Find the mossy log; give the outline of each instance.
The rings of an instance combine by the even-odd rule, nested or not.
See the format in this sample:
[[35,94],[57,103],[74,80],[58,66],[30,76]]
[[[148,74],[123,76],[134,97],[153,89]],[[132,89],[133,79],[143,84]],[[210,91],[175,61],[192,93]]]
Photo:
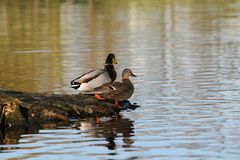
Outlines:
[[129,101],[125,101],[121,103],[121,109],[115,107],[113,101],[103,101],[97,100],[94,96],[90,95],[77,94],[65,95],[58,94],[36,93],[31,93],[1,89],[0,90],[0,122],[1,128],[14,125],[14,126],[19,125],[28,126],[34,124],[34,125],[39,124],[46,122],[53,121],[53,122],[68,121],[72,118],[85,117],[92,117],[103,116],[108,117],[114,115],[122,110],[130,109],[134,109],[139,106],[135,104],[132,105]]

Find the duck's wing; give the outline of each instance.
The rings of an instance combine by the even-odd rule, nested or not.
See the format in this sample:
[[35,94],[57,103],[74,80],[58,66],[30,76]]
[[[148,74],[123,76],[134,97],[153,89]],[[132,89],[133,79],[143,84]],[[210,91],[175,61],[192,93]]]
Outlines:
[[99,89],[103,89],[107,92],[109,92],[117,90],[122,90],[123,88],[123,84],[120,82],[116,82],[112,83],[113,84],[109,83],[104,84],[100,87],[99,88]]
[[98,77],[104,73],[105,72],[107,71],[103,69],[96,69],[98,70],[93,70],[86,73],[77,78],[72,80],[71,83],[72,84],[76,84],[87,83],[92,80]]
[[111,84],[104,84],[103,86],[105,90],[105,91],[100,94],[102,97],[106,98],[110,98],[110,99],[120,95],[126,92],[128,89],[123,83],[119,82],[115,82]]
[[134,87],[131,85],[124,83],[118,82],[114,82],[116,83],[110,84],[109,83],[108,88],[112,90],[111,91],[102,93],[103,94],[100,94],[101,97],[109,99],[119,100],[122,101],[120,100],[125,100],[131,97],[134,91]]
[[111,79],[107,71],[106,71],[102,73],[97,77],[96,77],[87,83],[87,85],[91,86],[92,89],[94,89],[103,85],[103,84],[110,83],[111,83]]
[[[115,88],[109,81],[109,83],[105,83],[100,86],[95,88],[91,91],[89,92],[85,92],[85,94],[96,94],[109,93],[115,90],[116,90],[116,86]],[[120,82],[113,82],[115,83],[119,83],[120,86]]]
[[92,91],[96,88],[101,86],[102,85],[106,83],[110,83],[111,81],[111,79],[108,73],[105,69],[97,69],[99,70],[94,70],[87,73],[73,80],[71,83],[72,87],[74,85],[79,85],[79,86],[78,90],[85,93],[86,94],[92,94],[91,91]]

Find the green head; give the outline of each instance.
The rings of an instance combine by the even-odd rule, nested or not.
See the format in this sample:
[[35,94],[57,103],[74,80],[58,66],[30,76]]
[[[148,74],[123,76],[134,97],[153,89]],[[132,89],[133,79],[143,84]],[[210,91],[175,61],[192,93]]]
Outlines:
[[115,55],[112,53],[110,53],[107,58],[105,64],[117,64],[117,62],[115,58]]

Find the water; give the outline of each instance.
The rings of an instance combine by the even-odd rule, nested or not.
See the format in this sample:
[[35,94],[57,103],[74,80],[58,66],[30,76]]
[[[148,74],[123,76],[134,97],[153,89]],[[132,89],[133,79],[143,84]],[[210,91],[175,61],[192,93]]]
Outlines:
[[[236,0],[215,0],[161,1],[155,0],[149,1],[137,0],[107,1],[37,1],[3,1],[0,4],[0,86],[17,90],[36,92],[77,93],[69,87],[69,82],[80,74],[94,68],[101,68],[108,52],[115,52],[118,63],[116,67],[119,76],[123,68],[130,68],[139,77],[132,79],[136,89],[130,101],[138,103],[141,107],[134,111],[121,113],[121,118],[102,118],[100,124],[96,124],[93,119],[81,119],[77,122],[74,121],[70,124],[51,125],[47,124],[38,129],[31,131],[13,131],[6,135],[7,143],[0,145],[0,153],[1,159],[144,159],[194,159],[198,160],[203,159],[240,159],[240,126],[240,100],[239,96],[240,88],[240,46],[240,1]],[[79,128],[70,128],[73,123],[79,124]]]

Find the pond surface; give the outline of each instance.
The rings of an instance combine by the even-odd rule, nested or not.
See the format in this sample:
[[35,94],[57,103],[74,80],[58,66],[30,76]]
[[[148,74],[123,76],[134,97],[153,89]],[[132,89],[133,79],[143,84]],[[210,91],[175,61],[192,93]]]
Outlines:
[[69,82],[81,74],[95,68],[102,68],[107,54],[111,52],[115,52],[118,63],[116,67],[119,81],[122,69],[129,68],[139,77],[131,79],[135,86],[135,92],[129,101],[138,103],[142,107],[130,112],[122,112],[120,119],[110,118],[102,118],[100,124],[96,124],[93,119],[82,119],[74,123],[79,123],[78,129],[72,129],[70,124],[53,125],[47,124],[36,130],[27,132],[17,130],[9,131],[5,136],[5,144],[0,145],[0,159],[143,159],[155,159],[200,160],[204,159],[213,160],[240,159],[240,32],[240,0],[234,0],[153,0],[149,1],[139,0],[127,0],[115,1],[111,0],[97,1],[77,1],[19,0],[13,1],[1,0],[0,8],[0,87],[33,92],[76,93],[70,86]]

